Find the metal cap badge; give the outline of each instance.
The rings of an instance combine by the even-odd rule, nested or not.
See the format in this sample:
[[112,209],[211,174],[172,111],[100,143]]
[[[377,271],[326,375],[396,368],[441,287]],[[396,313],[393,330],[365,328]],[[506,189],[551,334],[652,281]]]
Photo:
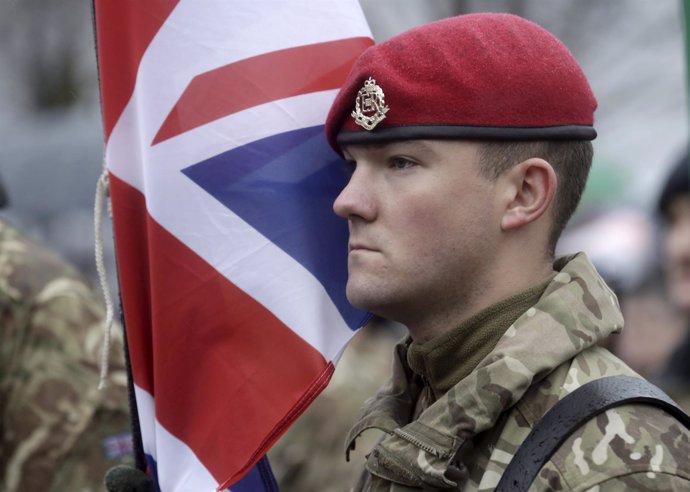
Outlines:
[[381,87],[377,85],[375,80],[370,77],[364,82],[364,86],[357,93],[355,104],[355,110],[350,114],[354,119],[356,124],[367,130],[372,130],[384,119],[386,114],[390,108],[385,105],[384,97],[384,93]]

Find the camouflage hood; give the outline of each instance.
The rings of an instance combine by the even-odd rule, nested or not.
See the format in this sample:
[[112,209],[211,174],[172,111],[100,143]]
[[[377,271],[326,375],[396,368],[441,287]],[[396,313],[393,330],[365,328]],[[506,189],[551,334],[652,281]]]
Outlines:
[[347,443],[351,450],[355,440],[367,428],[379,428],[388,434],[369,455],[366,467],[374,475],[390,481],[414,487],[445,489],[459,486],[454,480],[457,470],[453,460],[461,445],[483,431],[493,428],[503,412],[519,401],[531,386],[548,376],[552,371],[614,332],[621,331],[623,320],[616,297],[605,284],[583,253],[574,256],[559,258],[554,264],[555,276],[537,303],[523,314],[510,326],[494,348],[467,377],[463,379],[438,400],[423,411],[416,421],[407,423],[420,389],[405,361],[406,344],[397,346],[393,377],[376,396],[365,404],[362,417],[350,432]]

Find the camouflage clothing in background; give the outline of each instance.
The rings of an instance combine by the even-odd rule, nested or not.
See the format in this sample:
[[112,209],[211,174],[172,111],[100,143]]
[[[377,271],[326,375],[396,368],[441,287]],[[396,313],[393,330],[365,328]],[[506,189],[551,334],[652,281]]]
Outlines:
[[[348,444],[367,428],[378,428],[388,433],[369,454],[363,478],[355,489],[373,491],[447,490],[493,490],[510,460],[533,426],[555,402],[588,381],[611,375],[636,375],[625,364],[596,343],[621,329],[623,321],[616,298],[603,282],[584,255],[559,259],[553,267],[557,272],[537,302],[509,326],[494,348],[474,369],[443,394],[418,406],[425,384],[407,363],[408,341],[397,346],[393,378],[365,407],[362,417],[350,433]],[[577,491],[690,490],[690,432],[661,410],[643,405],[627,405],[610,410],[591,420],[572,435],[542,469],[530,490]],[[467,355],[460,352],[447,355],[461,362]]]
[[126,383],[119,326],[113,327],[113,346],[111,354],[109,386],[106,391],[98,391],[100,351],[102,340],[104,310],[98,296],[74,270],[58,257],[28,240],[14,229],[0,221],[0,314],[2,318],[0,352],[0,483],[0,492],[81,492],[106,490],[102,484],[105,471],[116,463],[131,463],[131,444]]
[[[355,483],[361,468],[355,457],[349,463],[343,459],[342,448],[345,431],[359,413],[362,401],[373,394],[386,381],[390,368],[389,358],[392,348],[406,330],[401,326],[394,326],[375,318],[350,341],[343,355],[339,360],[333,377],[327,387],[269,451],[269,459],[281,492],[345,492]],[[371,448],[378,441],[373,432],[362,437],[366,441],[361,449]]]

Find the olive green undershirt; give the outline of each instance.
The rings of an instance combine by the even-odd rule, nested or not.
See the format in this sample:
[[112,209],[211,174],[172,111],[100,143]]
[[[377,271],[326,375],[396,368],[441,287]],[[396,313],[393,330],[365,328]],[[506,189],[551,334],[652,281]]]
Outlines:
[[424,343],[411,342],[407,354],[407,361],[411,369],[426,380],[436,398],[440,397],[473,371],[481,360],[490,353],[506,330],[525,312],[537,302],[553,278],[555,272],[545,281],[536,286],[497,303],[483,310],[462,323],[457,328]]

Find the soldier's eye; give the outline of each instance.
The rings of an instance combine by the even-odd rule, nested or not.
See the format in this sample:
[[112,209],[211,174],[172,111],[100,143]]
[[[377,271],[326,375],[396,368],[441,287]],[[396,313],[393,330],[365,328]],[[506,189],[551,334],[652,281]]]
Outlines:
[[417,165],[417,163],[406,158],[402,157],[396,157],[391,160],[391,165],[396,169],[407,169],[413,167]]

